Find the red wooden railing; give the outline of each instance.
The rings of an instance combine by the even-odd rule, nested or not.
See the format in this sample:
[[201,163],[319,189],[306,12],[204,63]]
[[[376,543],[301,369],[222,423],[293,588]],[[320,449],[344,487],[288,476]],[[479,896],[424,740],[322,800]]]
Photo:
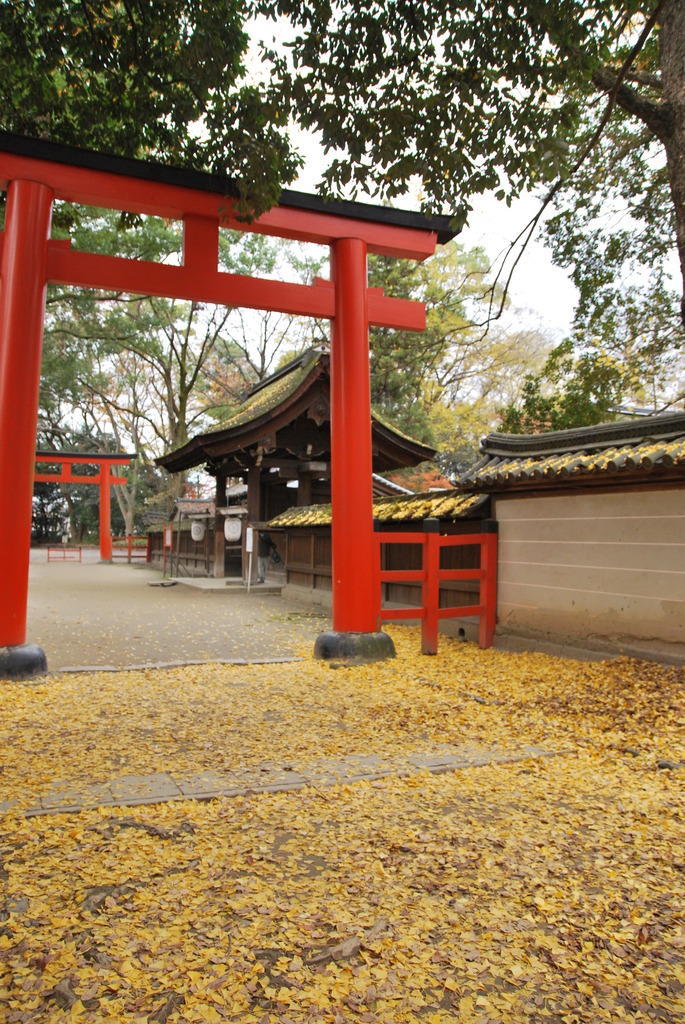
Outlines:
[[129,535],[125,537],[112,537],[112,559],[117,558],[126,558],[129,564],[133,559],[143,559],[147,562],[150,562],[151,551],[150,537],[134,537]]
[[82,554],[81,547],[69,547],[62,545],[60,546],[48,546],[47,551],[47,558],[48,562],[53,560],[72,561],[82,561]]
[[[492,646],[496,620],[497,544],[497,522],[483,521],[480,532],[475,534],[441,535],[439,519],[426,519],[423,523],[423,532],[400,532],[376,530],[377,554],[376,563],[379,569],[378,591],[379,621],[407,619],[420,619],[422,628],[421,650],[423,654],[436,654],[438,645],[438,628],[440,619],[463,617],[479,617],[479,647],[484,648]],[[422,568],[414,570],[381,570],[381,546],[385,544],[422,545]],[[404,583],[420,582],[422,586],[421,605],[412,607],[382,608],[381,584],[386,582]],[[476,581],[480,583],[478,604],[454,607],[439,607],[440,583],[448,581]],[[478,568],[458,569],[440,569],[440,552],[443,547],[478,545],[480,549],[480,563]]]

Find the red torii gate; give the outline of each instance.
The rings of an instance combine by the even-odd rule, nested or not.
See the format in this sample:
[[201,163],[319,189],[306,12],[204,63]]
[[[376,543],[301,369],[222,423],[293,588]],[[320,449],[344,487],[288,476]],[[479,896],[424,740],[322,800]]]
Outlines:
[[[333,534],[333,633],[322,635],[315,651],[323,658],[358,654],[372,658],[393,654],[390,638],[378,631],[372,512],[372,466],[368,324],[410,330],[425,329],[425,310],[421,303],[390,298],[367,286],[367,252],[422,261],[455,235],[446,216],[429,219],[420,214],[350,202],[325,202],[316,196],[284,191],[278,205],[250,224],[236,219],[227,180],[216,176],[100,154],[0,133],[0,188],[8,191],[4,231],[0,237],[0,556],[4,584],[0,589],[0,676],[31,676],[47,670],[44,652],[25,642],[34,458],[46,288],[49,282],[269,310],[331,319],[331,401]],[[183,257],[180,267],[73,250],[68,242],[50,239],[52,204],[57,200],[183,221]],[[331,282],[306,285],[252,278],[219,270],[218,243],[220,226],[330,246]]]
[[[40,471],[36,468],[34,482],[59,482],[88,485],[98,485],[100,494],[99,513],[100,559],[108,562],[112,560],[111,519],[111,493],[110,488],[112,484],[127,484],[127,478],[123,476],[114,476],[111,472],[111,466],[129,466],[134,455],[100,453],[76,455],[50,451],[36,451],[36,467],[41,464],[60,465],[59,472]],[[98,473],[91,475],[73,475],[73,465],[92,465],[98,467]]]

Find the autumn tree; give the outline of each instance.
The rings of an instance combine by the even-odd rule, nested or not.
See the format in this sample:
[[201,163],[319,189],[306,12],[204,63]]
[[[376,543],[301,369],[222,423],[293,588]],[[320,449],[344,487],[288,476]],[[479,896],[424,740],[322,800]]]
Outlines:
[[526,373],[519,396],[501,408],[500,430],[525,433],[585,426],[613,420],[630,411],[659,413],[681,403],[685,392],[685,360],[682,353],[685,336],[671,293],[664,294],[656,282],[646,304],[642,290],[636,295],[629,286],[613,298],[611,316],[595,310],[598,332],[590,334],[577,325],[575,333],[553,349],[539,373]]
[[617,418],[618,407],[629,383],[624,366],[604,353],[591,352],[575,356],[572,339],[567,339],[551,352],[540,373],[526,375],[519,400],[501,409],[500,430],[513,433],[539,433],[549,430],[559,430],[596,424]]
[[467,250],[456,241],[441,248],[432,259],[420,264],[381,257],[370,258],[370,284],[384,285],[387,294],[396,297],[418,299],[426,304],[427,328],[423,333],[394,331],[377,328],[371,330],[371,387],[373,407],[403,431],[437,447],[439,466],[449,476],[466,468],[477,455],[479,438],[496,424],[498,406],[518,399],[523,376],[539,367],[551,343],[537,332],[503,324],[483,331],[491,294],[488,257],[480,247]]

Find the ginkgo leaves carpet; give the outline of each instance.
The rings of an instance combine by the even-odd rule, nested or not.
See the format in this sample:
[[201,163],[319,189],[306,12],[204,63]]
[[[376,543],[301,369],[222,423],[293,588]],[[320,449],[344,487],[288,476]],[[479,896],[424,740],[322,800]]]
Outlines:
[[584,664],[537,655],[508,654],[443,640],[438,658],[420,658],[416,631],[397,629],[398,660],[380,665],[337,670],[309,660],[282,666],[202,667],[173,671],[63,677],[34,686],[3,684],[1,798],[31,799],[53,779],[105,780],[123,772],[198,771],[268,760],[283,765],[339,758],[352,751],[401,760],[437,745],[477,744],[504,753],[530,746],[559,754],[432,775],[427,772],[201,802],[185,801],[29,818],[9,811],[0,821],[0,1002],[7,1022],[64,1020],[306,1022],[539,1022],[681,1021],[685,1013],[685,693],[683,671],[629,660]]

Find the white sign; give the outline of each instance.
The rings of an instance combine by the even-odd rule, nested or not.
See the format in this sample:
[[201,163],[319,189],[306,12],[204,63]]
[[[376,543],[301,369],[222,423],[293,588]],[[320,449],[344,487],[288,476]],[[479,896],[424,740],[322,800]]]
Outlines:
[[246,544],[245,549],[247,553],[252,553],[253,549],[253,537],[254,531],[252,527],[248,527],[246,531]]

